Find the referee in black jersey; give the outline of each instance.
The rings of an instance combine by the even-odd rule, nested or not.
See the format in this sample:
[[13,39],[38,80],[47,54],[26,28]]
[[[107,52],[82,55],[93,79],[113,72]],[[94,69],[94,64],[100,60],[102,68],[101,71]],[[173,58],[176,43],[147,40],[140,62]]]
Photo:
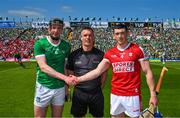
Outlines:
[[[102,74],[102,75],[95,79],[77,84],[74,88],[73,96],[72,101],[71,114],[75,117],[84,117],[86,114],[88,109],[89,109],[89,113],[91,113],[93,117],[103,117],[104,107],[104,97],[101,89],[105,82],[107,76],[107,72],[106,72]],[[94,47],[94,41],[95,43],[94,36],[94,32],[92,28],[90,27],[86,27],[82,29],[81,34],[82,47],[72,52],[68,58],[68,62],[67,63],[66,68],[68,71],[68,73],[77,76],[81,76],[92,70],[96,68],[103,58],[104,54],[102,51]]]

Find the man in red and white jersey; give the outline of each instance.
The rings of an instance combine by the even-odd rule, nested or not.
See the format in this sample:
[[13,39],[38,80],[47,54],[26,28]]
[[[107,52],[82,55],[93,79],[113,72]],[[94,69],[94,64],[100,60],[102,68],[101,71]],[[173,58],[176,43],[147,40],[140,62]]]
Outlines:
[[127,38],[128,32],[127,26],[123,25],[119,25],[119,26],[114,28],[113,34],[113,38],[117,41],[117,45],[106,52],[104,58],[100,63],[97,68],[86,74],[76,79],[80,82],[90,80],[96,78],[104,72],[106,71],[112,66],[111,97],[111,113],[112,117],[125,117],[125,114],[131,117],[137,117],[140,115],[141,109],[141,91],[140,87],[141,81],[140,77],[141,73],[141,69],[145,74],[147,79],[147,83],[150,91],[150,97],[149,104],[153,103],[151,104],[157,105],[158,102],[155,91],[155,85],[153,76],[148,59],[142,48],[135,44],[128,42]]

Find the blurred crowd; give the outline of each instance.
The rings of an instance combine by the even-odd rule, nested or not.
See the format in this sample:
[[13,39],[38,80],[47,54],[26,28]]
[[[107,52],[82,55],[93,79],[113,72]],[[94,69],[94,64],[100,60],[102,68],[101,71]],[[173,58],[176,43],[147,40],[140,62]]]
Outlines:
[[[131,28],[129,33],[129,37],[128,38],[130,42],[134,42],[142,46],[147,54],[149,55],[151,59],[159,59],[163,58],[170,59],[180,59],[180,30],[172,29],[166,29],[144,28]],[[46,28],[10,28],[8,29],[0,29],[0,60],[5,60],[9,58],[13,58],[15,54],[19,53],[20,54],[22,58],[34,58],[33,51],[33,45],[35,41],[37,36],[46,35],[48,35],[48,32]],[[96,28],[94,29],[95,35],[95,46],[105,52],[107,50],[112,47],[116,44],[115,40],[112,37],[112,29],[108,28]],[[77,28],[65,28],[62,36],[60,37],[71,43],[72,47],[73,51],[81,46],[80,34],[81,28],[75,27]]]
[[0,58],[1,60],[5,60],[9,58],[13,58],[15,54],[20,54],[22,58],[34,58],[33,53],[33,46],[35,41],[35,37],[39,35],[47,35],[47,29],[31,29],[16,28],[13,28],[9,29],[0,29]]
[[[150,57],[152,59],[160,59],[164,58],[168,60],[174,60],[179,59],[180,61],[180,30],[170,29],[163,30],[161,29],[156,29],[150,28],[152,29],[146,28],[131,28],[129,34],[128,40],[131,42],[133,42],[139,44]],[[116,42],[112,37],[113,34],[112,29],[108,28],[97,28],[99,29],[94,29],[95,33],[95,37],[96,41],[95,42],[95,46],[105,52],[106,51],[110,48],[113,47],[116,43]],[[81,46],[80,35],[80,30],[76,29],[74,32],[73,39],[79,39],[77,40],[72,40],[71,42],[73,49],[74,50],[80,47]]]

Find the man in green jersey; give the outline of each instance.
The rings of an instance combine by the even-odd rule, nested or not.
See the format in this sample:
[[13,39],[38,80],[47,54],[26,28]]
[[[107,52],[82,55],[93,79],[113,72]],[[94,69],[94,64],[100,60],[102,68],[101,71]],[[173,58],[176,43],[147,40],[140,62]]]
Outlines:
[[63,25],[64,25],[63,21],[57,18],[55,18],[49,22],[49,29],[48,27],[49,36],[45,36],[38,39],[35,43],[34,48],[34,52],[37,63],[38,63],[37,68],[36,92],[34,100],[34,116],[37,117],[45,117],[46,115],[47,109],[49,105],[51,105],[52,111],[52,117],[61,117],[62,115],[63,107],[65,96],[65,82],[72,85],[75,81],[71,78],[67,76],[64,75],[64,68],[65,60],[68,56],[70,53],[71,47],[70,49],[70,44],[60,38],[60,36],[63,30]]

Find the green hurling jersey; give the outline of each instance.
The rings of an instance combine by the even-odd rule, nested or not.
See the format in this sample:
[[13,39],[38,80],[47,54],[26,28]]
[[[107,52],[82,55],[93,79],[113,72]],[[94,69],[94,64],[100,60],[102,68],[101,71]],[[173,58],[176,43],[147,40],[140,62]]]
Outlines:
[[[55,70],[60,73],[64,74],[64,68],[65,60],[68,56],[70,53],[71,47],[70,49],[70,44],[64,40],[61,40],[59,44],[57,45],[52,44],[49,39],[49,37],[43,37],[41,38],[35,42],[34,47],[34,53],[35,57],[40,56],[45,56],[47,65],[48,65]],[[48,88],[53,89],[64,87],[65,82],[56,78],[54,78],[45,73],[41,71],[40,67],[37,64],[37,82]]]

